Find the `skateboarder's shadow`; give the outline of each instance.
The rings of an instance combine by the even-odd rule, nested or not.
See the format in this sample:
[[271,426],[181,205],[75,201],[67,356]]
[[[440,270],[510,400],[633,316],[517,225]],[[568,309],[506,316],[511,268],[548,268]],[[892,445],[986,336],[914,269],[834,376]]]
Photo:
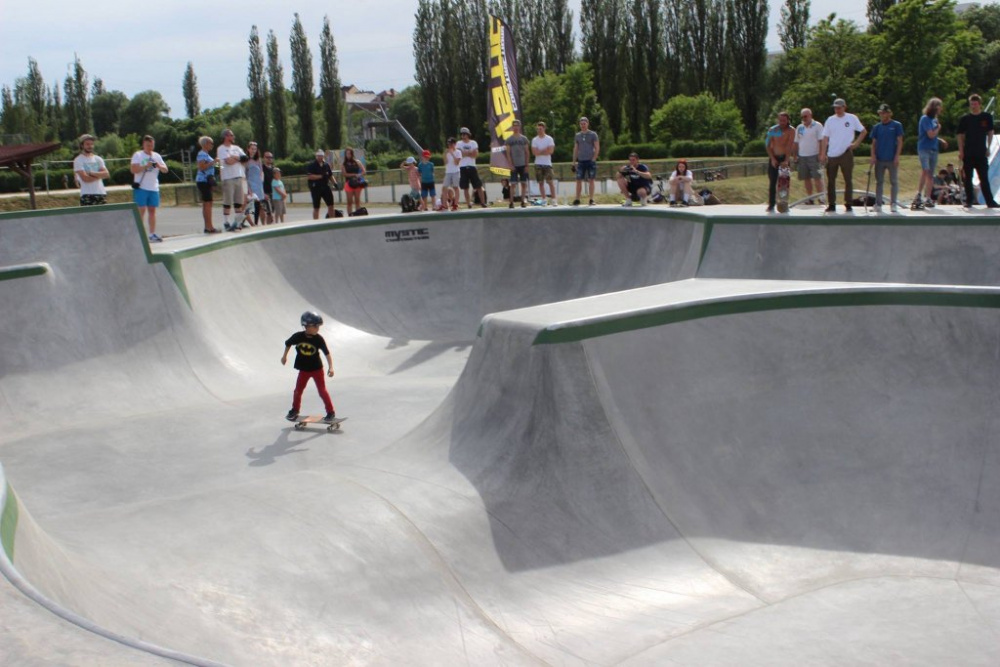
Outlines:
[[[274,443],[263,448],[258,452],[252,446],[244,455],[251,460],[248,465],[252,467],[258,467],[270,465],[276,462],[276,458],[290,454],[310,451],[308,448],[296,448],[305,441],[289,442],[289,436],[293,430],[289,428],[283,430]],[[308,439],[322,436],[319,434],[313,434]]]

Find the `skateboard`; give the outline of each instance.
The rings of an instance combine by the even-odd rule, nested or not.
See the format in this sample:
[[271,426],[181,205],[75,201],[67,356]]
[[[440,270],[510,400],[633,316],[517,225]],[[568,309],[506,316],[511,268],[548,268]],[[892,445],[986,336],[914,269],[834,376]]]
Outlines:
[[344,417],[339,417],[328,423],[323,420],[325,416],[321,415],[310,415],[312,416],[301,417],[297,419],[294,426],[295,430],[303,430],[307,424],[318,424],[327,426],[327,430],[331,432],[340,429],[340,424],[348,418]]
[[778,169],[777,190],[777,209],[779,213],[787,213],[789,209],[789,197],[791,177],[791,169],[787,166],[783,166]]

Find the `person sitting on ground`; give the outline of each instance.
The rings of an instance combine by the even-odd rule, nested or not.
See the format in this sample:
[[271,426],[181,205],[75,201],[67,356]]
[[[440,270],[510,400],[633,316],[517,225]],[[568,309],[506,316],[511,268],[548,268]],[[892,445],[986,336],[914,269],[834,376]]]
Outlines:
[[679,160],[668,181],[669,193],[669,202],[671,206],[675,206],[679,203],[685,206],[689,206],[692,193],[693,174],[691,173],[685,160]]
[[638,201],[643,206],[647,205],[646,199],[652,190],[653,177],[647,166],[639,162],[638,154],[634,152],[629,155],[629,163],[620,168],[618,178],[618,184],[621,192],[626,198],[622,205],[626,207],[632,206],[633,202]]

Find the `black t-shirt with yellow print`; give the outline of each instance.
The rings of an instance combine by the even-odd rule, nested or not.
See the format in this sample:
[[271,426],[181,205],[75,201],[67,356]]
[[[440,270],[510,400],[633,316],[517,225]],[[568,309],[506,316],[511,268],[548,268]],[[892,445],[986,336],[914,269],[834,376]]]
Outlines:
[[322,336],[318,334],[309,335],[302,330],[292,335],[285,343],[286,347],[295,347],[297,353],[294,364],[294,368],[301,371],[314,371],[323,369],[323,363],[319,352],[329,355],[329,350]]

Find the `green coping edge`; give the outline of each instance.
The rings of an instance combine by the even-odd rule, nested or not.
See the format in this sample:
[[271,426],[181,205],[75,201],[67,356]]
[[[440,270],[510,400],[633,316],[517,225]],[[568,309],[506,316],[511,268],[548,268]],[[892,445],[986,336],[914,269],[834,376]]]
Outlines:
[[44,263],[33,263],[4,267],[0,267],[0,281],[19,279],[46,274],[49,270],[49,266]]
[[6,553],[9,560],[13,563],[14,553],[14,539],[19,516],[18,502],[11,486],[7,483],[6,488],[6,501],[2,509],[2,514],[0,514],[0,544]]
[[706,303],[676,306],[603,320],[562,326],[552,329],[544,329],[538,333],[533,343],[537,345],[576,342],[592,338],[693,320],[719,316],[777,310],[834,307],[880,306],[933,306],[1000,309],[1000,294],[948,293],[938,291],[908,290],[904,292],[887,290],[849,292],[763,295],[746,298],[739,297]]

